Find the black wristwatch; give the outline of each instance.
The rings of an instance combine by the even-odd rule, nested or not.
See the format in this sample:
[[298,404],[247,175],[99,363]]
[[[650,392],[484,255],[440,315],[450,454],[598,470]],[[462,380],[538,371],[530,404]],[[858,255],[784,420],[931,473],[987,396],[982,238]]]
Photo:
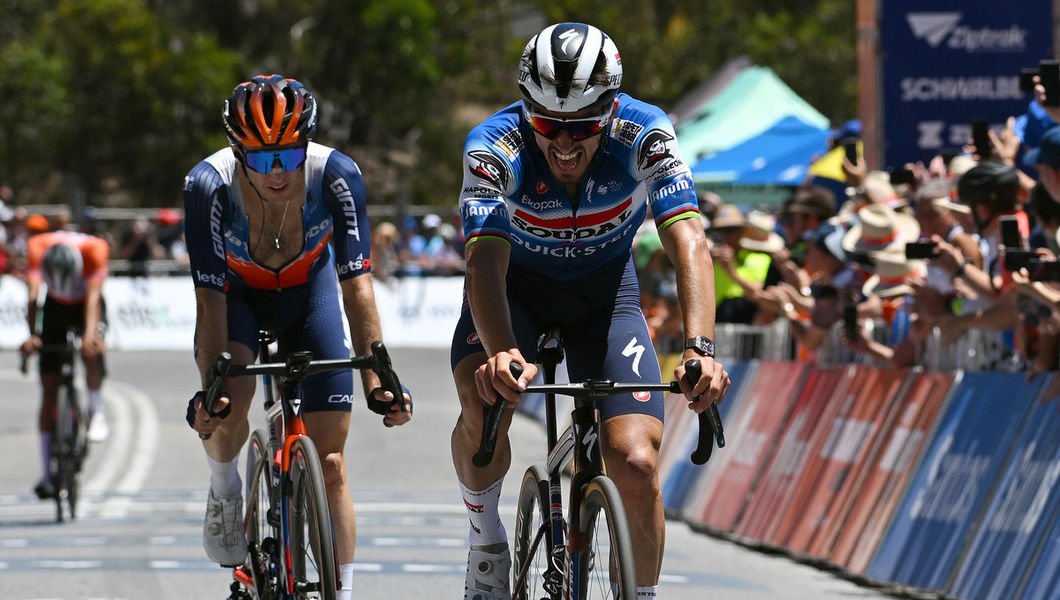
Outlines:
[[701,356],[715,358],[715,347],[713,341],[709,338],[705,336],[696,336],[691,338],[686,339],[684,345],[684,349],[692,349]]

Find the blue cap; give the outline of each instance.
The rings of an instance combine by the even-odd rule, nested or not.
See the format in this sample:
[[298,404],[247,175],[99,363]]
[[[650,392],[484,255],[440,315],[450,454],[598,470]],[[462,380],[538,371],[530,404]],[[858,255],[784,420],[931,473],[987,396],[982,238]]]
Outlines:
[[1032,149],[1025,154],[1023,161],[1026,166],[1035,166],[1039,164],[1043,164],[1055,168],[1060,168],[1060,126],[1054,126],[1043,134],[1040,145],[1036,148]]

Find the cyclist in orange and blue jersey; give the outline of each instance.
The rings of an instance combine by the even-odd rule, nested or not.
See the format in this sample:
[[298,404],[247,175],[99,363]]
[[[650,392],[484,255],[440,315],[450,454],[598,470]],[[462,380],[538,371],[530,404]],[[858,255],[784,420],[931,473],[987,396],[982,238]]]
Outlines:
[[[55,347],[67,344],[67,332],[71,330],[81,337],[81,354],[85,369],[85,381],[88,399],[88,440],[102,442],[108,435],[108,428],[102,408],[101,386],[105,373],[104,363],[106,319],[102,288],[108,272],[109,246],[103,239],[80,233],[60,230],[33,235],[27,241],[27,281],[28,291],[27,318],[30,335],[20,348],[25,356],[34,353],[44,346]],[[55,421],[63,358],[59,353],[44,351],[39,362],[42,391],[42,404],[39,419],[42,469],[43,475],[34,490],[40,499],[51,498],[55,487],[50,480],[51,434]],[[42,283],[45,287],[46,294],[43,306],[37,306]]]
[[[729,376],[713,357],[714,295],[713,272],[690,170],[679,154],[672,124],[661,109],[617,92],[622,80],[621,58],[613,41],[596,27],[578,23],[548,26],[525,46],[517,79],[523,98],[475,126],[466,139],[460,205],[466,239],[465,303],[451,345],[451,363],[462,410],[452,436],[453,458],[470,522],[470,546],[464,596],[466,600],[496,600],[509,597],[510,554],[498,511],[501,485],[511,459],[507,437],[510,415],[503,418],[493,461],[481,470],[471,463],[482,435],[482,398],[491,403],[501,395],[514,405],[538,370],[534,364],[537,337],[545,328],[558,326],[564,339],[568,373],[573,382],[591,378],[638,382],[659,382],[659,366],[642,312],[631,253],[633,237],[650,210],[668,256],[674,264],[687,341],[681,366],[674,372],[698,413],[723,397],[729,386]],[[663,413],[662,394],[618,394],[601,405],[604,460],[624,500],[631,528],[640,597],[656,597],[663,550],[664,518],[657,468]],[[704,372],[693,388],[683,381],[684,360],[700,358]],[[523,365],[523,374],[517,381],[508,370],[511,361]]]
[[[196,358],[203,379],[219,352],[231,352],[234,364],[254,363],[259,329],[270,329],[278,335],[279,359],[291,351],[310,350],[315,360],[350,357],[342,319],[343,308],[350,327],[354,354],[369,354],[371,343],[382,338],[370,272],[370,233],[361,171],[351,158],[334,149],[310,141],[317,124],[317,102],[300,82],[273,75],[256,77],[237,86],[224,104],[223,117],[230,145],[197,164],[185,178],[186,239],[197,299]],[[204,443],[211,474],[203,544],[210,558],[226,567],[242,565],[246,554],[238,455],[249,434],[248,415],[255,384],[252,377],[228,378],[217,413],[207,415],[198,393],[189,405],[188,422],[200,434],[212,434]],[[335,371],[308,376],[302,386],[306,428],[320,453],[334,529],[342,589],[339,598],[349,597],[356,532],[354,509],[345,478],[344,447],[348,433],[354,382],[351,371]],[[360,372],[366,398],[388,403],[393,395],[382,390],[376,374],[368,370]],[[383,416],[387,425],[402,425],[412,417],[394,407]]]

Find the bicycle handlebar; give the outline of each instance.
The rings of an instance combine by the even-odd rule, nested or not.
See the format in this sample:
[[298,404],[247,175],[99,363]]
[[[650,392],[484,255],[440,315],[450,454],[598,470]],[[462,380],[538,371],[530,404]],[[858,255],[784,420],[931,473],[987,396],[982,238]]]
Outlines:
[[[34,348],[33,354],[67,354],[72,355],[77,352],[78,348],[76,344],[44,344]],[[20,363],[19,370],[23,375],[28,374],[28,360],[30,355],[20,352]]]
[[[608,380],[588,380],[580,383],[534,385],[526,388],[522,393],[550,393],[585,398],[600,398],[626,392],[651,391],[668,391],[672,393],[681,393],[679,382],[650,384],[640,383],[618,383]],[[477,468],[483,468],[493,460],[501,418],[508,402],[503,398],[499,398],[491,405],[483,400],[483,422],[479,449],[473,457],[472,462]],[[709,460],[716,439],[719,448],[724,447],[725,442],[721,419],[716,403],[711,403],[710,408],[698,414],[699,426],[698,446],[689,457],[694,464],[701,465]],[[685,363],[686,379],[693,385],[701,376],[701,363],[694,358]],[[511,362],[509,368],[516,380],[523,373],[522,364]]]
[[[290,353],[285,362],[238,365],[231,365],[232,356],[226,352],[220,353],[214,365],[207,371],[203,402],[203,406],[207,413],[213,414],[213,405],[221,395],[224,381],[227,377],[242,376],[271,375],[300,379],[313,374],[327,371],[347,369],[371,369],[379,378],[383,389],[392,393],[394,398],[390,403],[390,408],[396,404],[401,411],[405,412],[403,389],[397,375],[393,370],[389,354],[382,341],[376,341],[371,344],[371,354],[341,359],[328,359],[312,360],[312,353],[307,351]],[[210,434],[200,434],[200,438],[204,440],[209,439]]]

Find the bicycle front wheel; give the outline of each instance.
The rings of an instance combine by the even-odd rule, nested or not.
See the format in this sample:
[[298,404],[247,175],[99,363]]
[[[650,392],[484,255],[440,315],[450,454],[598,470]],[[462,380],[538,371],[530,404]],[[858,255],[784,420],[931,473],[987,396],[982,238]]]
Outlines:
[[533,465],[525,473],[519,495],[514,543],[513,590],[515,600],[538,600],[542,598],[559,599],[562,586],[563,565],[561,561],[553,569],[549,569],[553,538],[549,515],[549,481],[542,466]]
[[247,498],[247,517],[245,522],[248,545],[247,566],[253,585],[248,591],[254,600],[271,600],[278,597],[279,581],[279,571],[277,521],[274,513],[270,514],[272,499],[270,488],[273,464],[273,455],[264,430],[259,429],[253,432],[249,441],[246,468]]
[[582,600],[619,598],[625,600],[637,598],[632,547],[626,513],[622,501],[612,480],[602,475],[594,478],[583,488],[581,500],[578,539],[572,539],[571,566],[570,572],[575,579],[570,585],[578,591],[577,598]]
[[295,589],[295,599],[314,598],[334,600],[337,592],[337,579],[333,537],[330,514],[319,457],[311,438],[302,436],[292,444],[290,454],[290,467],[289,476],[292,484],[289,514],[291,534],[290,543],[292,573]]

